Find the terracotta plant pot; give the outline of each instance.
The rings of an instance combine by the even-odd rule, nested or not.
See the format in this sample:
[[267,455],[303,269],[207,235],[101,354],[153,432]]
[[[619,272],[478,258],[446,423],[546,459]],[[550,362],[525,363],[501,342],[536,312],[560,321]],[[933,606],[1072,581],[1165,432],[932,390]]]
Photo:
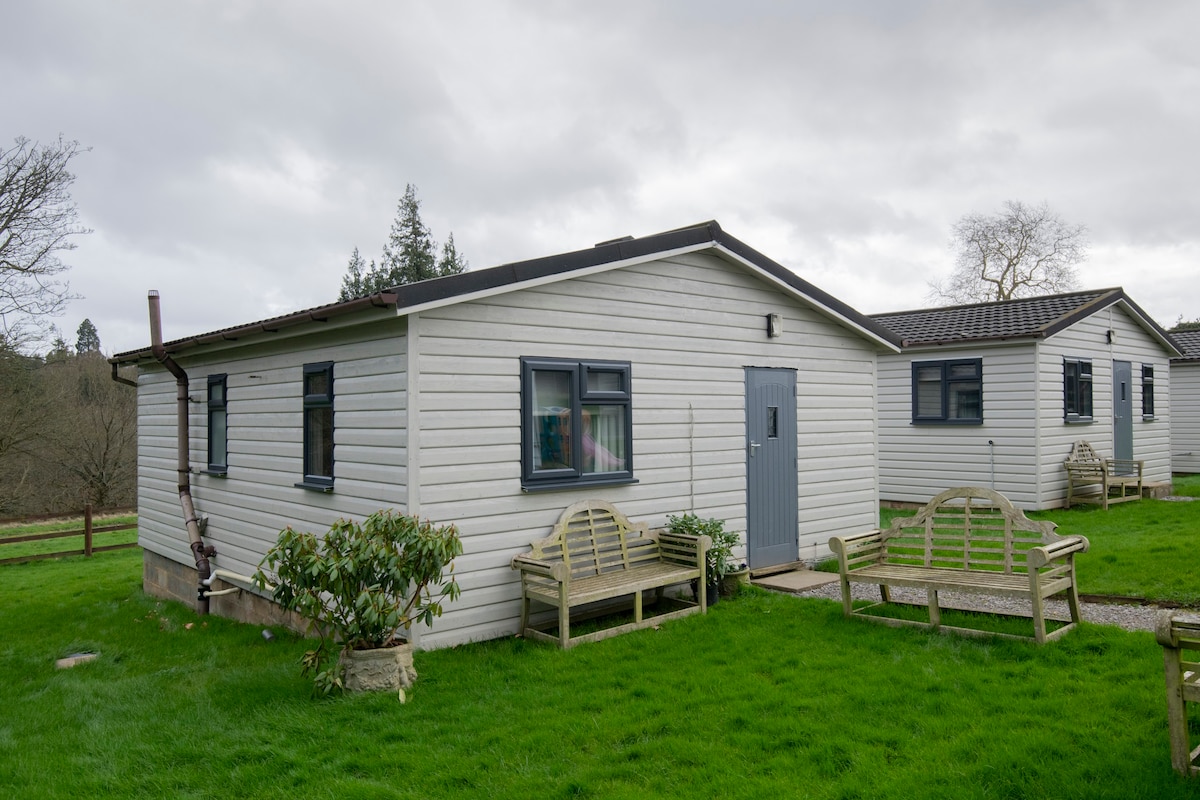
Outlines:
[[413,663],[413,649],[410,643],[402,643],[393,646],[368,650],[351,650],[341,652],[340,660],[343,670],[343,683],[345,690],[357,692],[374,691],[396,691],[401,688],[411,687],[417,676]]

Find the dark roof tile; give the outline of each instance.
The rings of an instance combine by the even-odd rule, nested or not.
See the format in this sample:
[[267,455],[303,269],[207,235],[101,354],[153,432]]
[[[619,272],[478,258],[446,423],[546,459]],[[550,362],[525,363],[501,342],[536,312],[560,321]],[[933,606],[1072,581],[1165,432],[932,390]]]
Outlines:
[[1024,338],[1043,338],[1097,310],[1125,298],[1123,290],[1116,288],[1019,299],[1006,301],[870,315],[875,321],[896,332],[907,346]]

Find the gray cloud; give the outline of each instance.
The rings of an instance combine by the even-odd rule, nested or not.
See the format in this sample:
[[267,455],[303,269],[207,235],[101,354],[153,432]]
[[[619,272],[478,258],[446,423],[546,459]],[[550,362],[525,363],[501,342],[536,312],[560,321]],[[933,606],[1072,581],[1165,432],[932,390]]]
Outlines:
[[1200,221],[1194,142],[1200,141],[1200,61],[1190,37],[1200,26],[1200,7],[1185,0],[1122,2],[687,2],[394,4],[390,3],[95,3],[52,0],[9,8],[5,19],[19,32],[0,54],[10,136],[76,138],[93,149],[76,163],[75,197],[93,234],[71,255],[73,287],[85,295],[60,322],[70,333],[85,315],[96,322],[107,350],[142,346],[145,289],[162,289],[168,326],[181,336],[332,300],[352,246],[376,258],[406,182],[418,185],[425,220],[440,240],[451,232],[476,268],[716,218],[733,234],[865,312],[923,305],[927,280],[949,268],[948,229],[962,213],[996,211],[1006,198],[1049,203],[1063,218],[1089,226],[1095,247],[1083,281],[1121,284],[1161,322],[1200,316]]

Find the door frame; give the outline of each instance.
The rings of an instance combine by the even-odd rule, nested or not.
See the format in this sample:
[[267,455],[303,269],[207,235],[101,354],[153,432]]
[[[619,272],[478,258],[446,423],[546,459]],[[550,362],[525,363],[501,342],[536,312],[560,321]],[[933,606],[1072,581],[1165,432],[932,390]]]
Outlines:
[[798,513],[798,476],[797,373],[794,368],[745,367],[746,440],[746,477],[747,562],[752,570],[796,562],[799,556]]

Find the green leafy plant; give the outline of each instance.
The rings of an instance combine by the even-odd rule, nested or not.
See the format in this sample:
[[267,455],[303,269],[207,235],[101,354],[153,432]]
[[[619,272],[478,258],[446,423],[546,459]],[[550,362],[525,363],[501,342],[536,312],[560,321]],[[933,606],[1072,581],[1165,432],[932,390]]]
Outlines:
[[313,674],[316,687],[325,693],[342,686],[340,668],[332,653],[335,642],[339,650],[367,650],[390,646],[417,621],[429,625],[442,613],[442,602],[456,599],[461,591],[453,576],[453,559],[463,551],[455,525],[435,527],[430,522],[384,510],[370,515],[361,524],[343,519],[336,521],[322,538],[286,527],[263,559],[253,578],[257,586],[273,591],[275,602],[306,619],[321,639],[318,648],[305,654],[302,662],[304,674]]
[[709,536],[713,544],[706,554],[706,577],[709,584],[719,584],[726,574],[740,570],[742,566],[741,562],[734,559],[731,549],[740,542],[737,533],[724,530],[725,521],[713,518],[702,519],[690,512],[682,515],[668,517],[668,527],[671,533]]

